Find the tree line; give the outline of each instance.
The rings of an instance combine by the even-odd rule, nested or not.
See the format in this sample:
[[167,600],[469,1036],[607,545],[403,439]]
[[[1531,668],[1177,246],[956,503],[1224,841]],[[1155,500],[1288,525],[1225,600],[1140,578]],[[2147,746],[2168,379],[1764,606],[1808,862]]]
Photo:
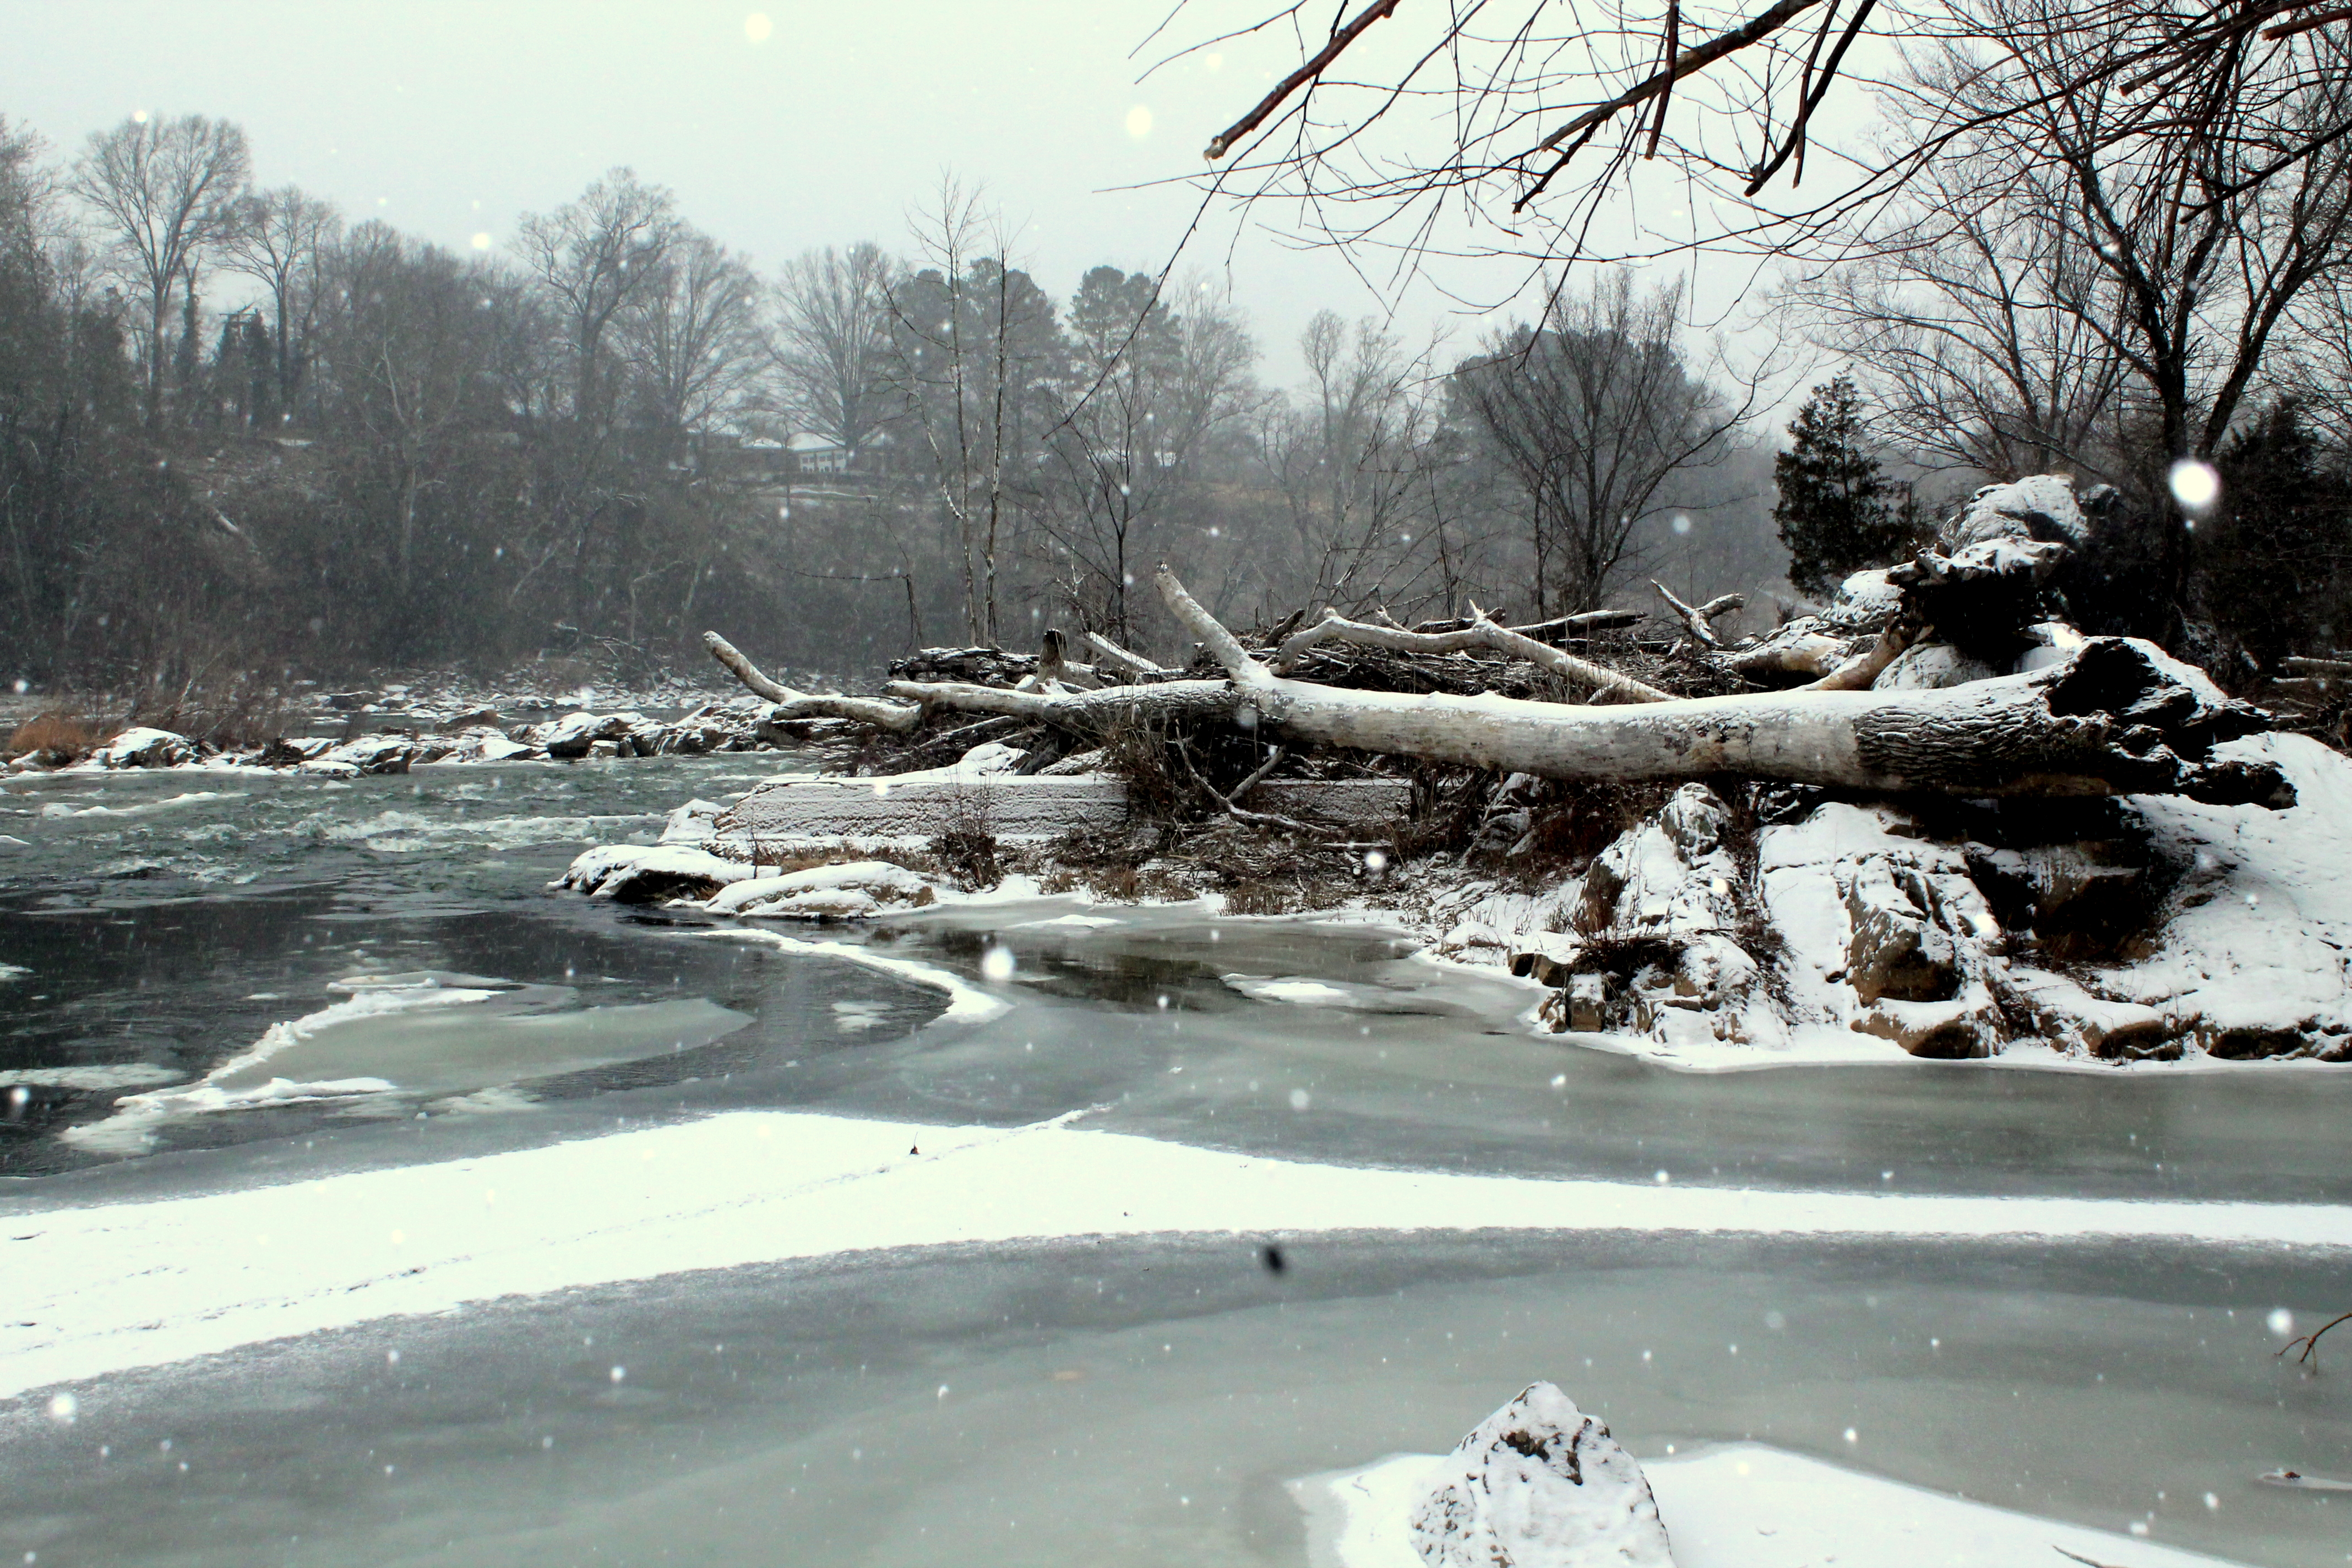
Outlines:
[[872,242],[812,251],[767,272],[683,217],[670,192],[618,168],[560,207],[522,217],[504,251],[456,254],[290,186],[255,190],[244,133],[218,120],[133,116],[66,159],[0,120],[0,563],[8,672],[31,681],[190,681],[236,670],[315,674],[598,648],[647,665],[690,656],[702,626],[721,623],[783,664],[848,674],[921,642],[1031,642],[1045,625],[1149,643],[1135,584],[1167,558],[1241,617],[1308,605],[1459,614],[1471,603],[1536,616],[1591,607],[1642,570],[1676,571],[1696,590],[1772,572],[1753,479],[1738,435],[1747,406],[1688,354],[1679,296],[1612,275],[1457,354],[1325,311],[1301,335],[1306,385],[1269,390],[1244,311],[1218,287],[1097,266],[1058,299],[1025,270],[982,193],[949,178],[919,207],[903,256]]

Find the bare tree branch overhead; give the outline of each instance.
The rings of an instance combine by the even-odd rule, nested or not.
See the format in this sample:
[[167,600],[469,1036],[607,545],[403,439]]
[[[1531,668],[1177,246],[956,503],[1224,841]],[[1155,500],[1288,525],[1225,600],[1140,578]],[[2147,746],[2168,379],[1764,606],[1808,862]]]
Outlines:
[[[1371,4],[1303,47],[1303,63],[1206,147],[1219,190],[1259,207],[1294,209],[1292,226],[1327,243],[1393,255],[1407,268],[1427,253],[1501,254],[1549,261],[1640,254],[1716,241],[1774,247],[1836,234],[1941,162],[1954,143],[2005,121],[2026,127],[2087,94],[2116,106],[2104,131],[2111,148],[2200,127],[2221,153],[2216,186],[2243,193],[2295,170],[2352,134],[2352,117],[2341,105],[2290,126],[2278,117],[2343,77],[2352,12],[2315,0],[2113,0],[2036,10],[1990,0],[1779,0],[1759,8],[1633,0],[1612,5],[1479,0],[1449,5]],[[1883,99],[1901,100],[1910,64],[1937,55],[1968,61],[1971,89],[1926,118],[1906,110],[1873,131],[1860,128]],[[1629,240],[1596,240],[1593,222],[1611,203],[1637,196],[1675,210]],[[2216,119],[2221,97],[2276,111],[2259,126]],[[2055,65],[2020,88],[2021,66],[2036,58]],[[1679,194],[1636,171],[1654,159]],[[1297,18],[1287,11],[1218,37]]]

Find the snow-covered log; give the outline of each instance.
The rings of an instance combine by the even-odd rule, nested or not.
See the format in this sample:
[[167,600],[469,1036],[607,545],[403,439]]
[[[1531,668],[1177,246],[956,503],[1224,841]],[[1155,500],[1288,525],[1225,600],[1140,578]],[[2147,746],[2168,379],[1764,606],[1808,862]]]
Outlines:
[[1098,654],[1097,670],[1107,666],[1131,679],[1164,679],[1178,674],[1121,647],[1097,632],[1087,632],[1083,640]]
[[2212,801],[2290,805],[2293,794],[2274,767],[2210,760],[2213,743],[2268,728],[2267,716],[2227,698],[2148,645],[2126,638],[2094,638],[2050,668],[1939,690],[1795,690],[1608,707],[1534,702],[1491,696],[1412,695],[1331,689],[1281,678],[1256,660],[1162,567],[1158,584],[1174,614],[1227,670],[1242,703],[1235,717],[1297,739],[1550,777],[1597,779],[1685,779],[1719,774],[1866,790],[1935,792],[1969,796],[2180,794]]
[[1287,637],[1276,651],[1270,668],[1282,674],[1293,669],[1307,652],[1319,642],[1334,641],[1406,653],[1444,654],[1478,647],[1524,659],[1552,673],[1594,689],[1597,695],[1645,702],[1668,700],[1669,694],[1637,679],[1500,626],[1481,613],[1457,630],[1421,632],[1349,620],[1328,610],[1322,619]]
[[1049,693],[950,683],[891,681],[885,688],[890,696],[923,709],[1008,715],[1039,721],[1082,732],[1097,732],[1121,720],[1224,715],[1234,710],[1234,694],[1227,683],[1212,680],[1174,680],[1157,683],[1113,686],[1073,692]]
[[704,639],[715,659],[751,690],[778,705],[769,717],[779,721],[826,717],[841,718],[901,732],[913,730],[922,717],[921,709],[869,699],[803,693],[782,686],[761,672],[729,641],[715,632],[705,632]]
[[892,681],[887,685],[887,700],[799,693],[771,679],[715,631],[704,633],[714,658],[753,692],[777,704],[768,716],[772,721],[834,716],[898,732],[912,731],[932,710],[1003,715],[1038,721],[1086,733],[1097,732],[1121,719],[1225,715],[1232,711],[1235,695],[1226,683],[1213,680],[1177,680],[1076,690],[1026,690],[951,682]]

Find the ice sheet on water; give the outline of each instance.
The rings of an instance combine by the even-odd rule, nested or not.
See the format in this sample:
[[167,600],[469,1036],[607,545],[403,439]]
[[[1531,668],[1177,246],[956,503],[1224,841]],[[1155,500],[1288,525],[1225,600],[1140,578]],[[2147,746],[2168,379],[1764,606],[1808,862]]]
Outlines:
[[131,1063],[127,1064],[37,1068],[0,1070],[0,1087],[49,1088],[89,1091],[174,1083],[184,1076],[180,1070],[155,1064]]
[[441,971],[350,975],[330,985],[344,998],[303,1017],[273,1025],[253,1047],[223,1063],[196,1083],[123,1096],[107,1120],[67,1129],[62,1138],[93,1152],[135,1153],[153,1146],[167,1124],[188,1119],[288,1104],[391,1097],[438,1097],[473,1113],[518,1108],[530,1100],[497,1097],[520,1083],[706,1045],[746,1026],[750,1017],[700,997],[578,1008],[573,989]]

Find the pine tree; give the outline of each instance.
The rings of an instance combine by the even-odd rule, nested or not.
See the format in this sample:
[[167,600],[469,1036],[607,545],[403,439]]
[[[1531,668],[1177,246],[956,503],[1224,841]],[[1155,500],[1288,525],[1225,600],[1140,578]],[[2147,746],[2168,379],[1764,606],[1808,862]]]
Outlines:
[[1876,459],[1863,447],[1856,391],[1850,376],[1843,374],[1816,388],[1790,426],[1792,447],[1776,458],[1777,502],[1773,516],[1790,555],[1790,580],[1803,593],[1824,596],[1855,569],[1891,564],[1909,552],[1917,529],[1911,506],[1895,504],[1895,487],[1885,477]]

